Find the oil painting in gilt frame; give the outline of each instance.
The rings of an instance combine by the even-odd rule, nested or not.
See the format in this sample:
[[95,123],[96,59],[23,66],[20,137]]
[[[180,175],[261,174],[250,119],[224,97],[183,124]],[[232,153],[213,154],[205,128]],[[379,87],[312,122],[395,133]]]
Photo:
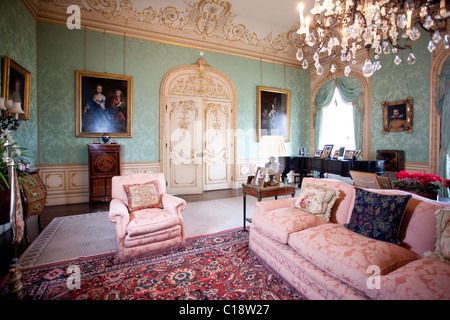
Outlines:
[[290,91],[288,90],[257,86],[257,140],[259,143],[261,136],[268,135],[283,136],[286,142],[290,142]]
[[392,102],[382,101],[383,117],[383,128],[382,133],[385,134],[390,132],[403,131],[410,133],[413,131],[413,100],[410,96],[402,100]]
[[76,70],[76,137],[101,137],[103,133],[108,133],[110,137],[121,138],[132,138],[132,76],[120,75]]
[[2,96],[6,100],[10,100],[21,103],[21,107],[24,113],[18,115],[18,119],[23,120],[29,120],[30,116],[30,95],[31,77],[31,73],[18,64],[8,57],[5,56],[3,59],[3,67],[2,90]]

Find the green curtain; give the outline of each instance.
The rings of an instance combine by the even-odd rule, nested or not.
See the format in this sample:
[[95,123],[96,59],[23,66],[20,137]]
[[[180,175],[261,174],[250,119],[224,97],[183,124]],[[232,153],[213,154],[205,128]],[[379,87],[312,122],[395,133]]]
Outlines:
[[[444,179],[450,178],[450,168],[449,164],[450,154],[450,59],[447,59],[443,66],[439,79],[438,89],[436,98],[438,112],[441,118],[440,147],[438,170],[438,174]],[[441,195],[447,197],[448,195],[448,190],[442,187]]]
[[359,80],[353,77],[342,77],[327,82],[318,90],[314,102],[314,116],[315,138],[315,149],[319,149],[319,138],[321,133],[322,115],[322,108],[329,104],[333,96],[335,88],[337,87],[343,99],[348,102],[352,102],[353,107],[355,134],[355,140],[356,148],[362,148],[363,140],[363,107],[359,104],[360,100],[363,101],[363,88]]
[[313,112],[314,120],[315,136],[314,134],[315,142],[315,147],[313,151],[319,148],[318,143],[319,145],[319,138],[321,134],[322,120],[322,108],[328,105],[333,97],[335,86],[335,81],[331,80],[322,85],[316,94],[314,102],[314,108]]

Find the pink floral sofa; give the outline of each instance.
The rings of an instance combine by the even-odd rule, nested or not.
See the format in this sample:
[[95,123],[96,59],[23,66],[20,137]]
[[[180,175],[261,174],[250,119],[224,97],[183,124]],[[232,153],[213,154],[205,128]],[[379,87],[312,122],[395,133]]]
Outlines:
[[[250,249],[270,268],[293,286],[308,299],[450,299],[450,247],[450,204],[431,200],[402,191],[390,189],[377,190],[371,189],[360,189],[339,180],[304,178],[299,198],[280,199],[258,202],[255,206],[249,238]],[[379,197],[383,194],[388,198],[406,197],[398,228],[385,228],[379,216],[374,217],[381,223],[381,229],[387,231],[397,243],[375,239],[380,233],[373,235],[373,230],[368,229],[370,237],[354,231],[351,227],[365,226],[364,216],[371,210],[362,209],[359,217],[354,209],[360,207],[361,194]],[[336,191],[336,196],[320,210],[311,205],[308,209],[317,211],[312,214],[298,208],[305,204],[302,192],[306,186],[324,186]],[[389,214],[388,220],[394,220]]]

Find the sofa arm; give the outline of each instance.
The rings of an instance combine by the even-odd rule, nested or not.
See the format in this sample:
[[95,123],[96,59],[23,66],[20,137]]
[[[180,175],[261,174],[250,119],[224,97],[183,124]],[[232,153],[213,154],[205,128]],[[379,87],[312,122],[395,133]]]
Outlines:
[[293,204],[294,204],[297,199],[295,198],[286,198],[288,199],[283,199],[264,201],[258,202],[255,204],[255,208],[254,213],[267,211],[271,211],[277,209],[289,207]]
[[116,224],[116,230],[118,238],[124,238],[126,234],[126,228],[129,222],[129,214],[128,207],[121,200],[117,199],[112,199],[110,203],[110,208],[109,212],[108,217],[110,221]]
[[168,194],[164,194],[162,200],[164,208],[164,210],[170,212],[174,214],[176,214],[181,217],[181,213],[186,209],[187,204],[185,200]]

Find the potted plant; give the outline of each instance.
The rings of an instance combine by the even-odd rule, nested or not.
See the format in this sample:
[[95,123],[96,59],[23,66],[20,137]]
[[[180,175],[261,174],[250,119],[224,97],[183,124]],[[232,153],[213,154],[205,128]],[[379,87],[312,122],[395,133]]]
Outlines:
[[410,173],[404,170],[401,170],[396,173],[397,180],[393,181],[392,184],[395,189],[403,190],[411,192],[431,199],[436,200],[443,180],[440,176],[428,173],[416,172]]
[[14,165],[16,169],[18,185],[21,190],[27,190],[26,186],[24,182],[26,181],[34,183],[34,179],[27,173],[24,167],[24,160],[22,159],[29,157],[26,153],[27,149],[18,145],[11,135],[11,130],[16,130],[18,126],[18,121],[6,115],[1,115],[0,118],[0,223],[5,223],[9,222],[10,193],[8,164],[7,160],[8,156],[8,150],[6,144],[8,143],[11,150],[11,157],[14,161]]

